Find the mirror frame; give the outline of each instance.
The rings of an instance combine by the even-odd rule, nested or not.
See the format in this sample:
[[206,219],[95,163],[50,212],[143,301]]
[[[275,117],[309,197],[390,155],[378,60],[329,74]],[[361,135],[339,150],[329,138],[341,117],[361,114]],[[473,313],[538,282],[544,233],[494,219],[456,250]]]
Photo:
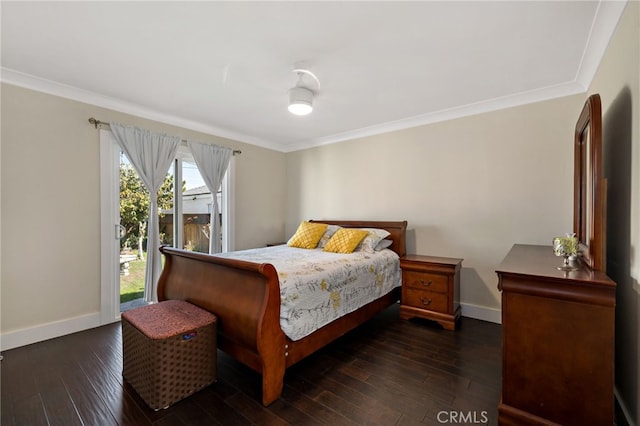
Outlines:
[[592,270],[606,272],[606,182],[603,177],[602,162],[602,129],[601,102],[599,94],[593,94],[587,99],[575,127],[574,158],[574,209],[573,228],[579,243],[579,256],[582,262]]

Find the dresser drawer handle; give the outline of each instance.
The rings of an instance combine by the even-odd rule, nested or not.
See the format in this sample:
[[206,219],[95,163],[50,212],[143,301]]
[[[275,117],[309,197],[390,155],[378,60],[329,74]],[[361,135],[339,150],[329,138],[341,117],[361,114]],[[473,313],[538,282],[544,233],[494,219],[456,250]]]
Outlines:
[[420,299],[423,305],[426,306],[430,305],[432,301],[432,300],[430,297],[425,303],[425,301],[424,297],[421,297]]
[[424,279],[421,279],[419,280],[421,284],[427,287],[431,286],[432,282],[432,280],[430,280],[427,282],[426,283]]

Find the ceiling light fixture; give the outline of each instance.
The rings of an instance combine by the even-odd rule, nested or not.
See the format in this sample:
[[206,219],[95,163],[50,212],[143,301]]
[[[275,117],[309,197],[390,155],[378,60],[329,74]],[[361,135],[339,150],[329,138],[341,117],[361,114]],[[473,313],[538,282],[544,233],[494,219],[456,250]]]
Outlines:
[[300,68],[294,68],[292,71],[298,74],[298,80],[295,87],[291,88],[289,91],[289,104],[288,109],[292,114],[299,115],[306,115],[312,112],[314,95],[316,94],[303,80],[305,76],[310,76],[312,80],[316,83],[318,90],[320,86],[319,80],[311,71]]

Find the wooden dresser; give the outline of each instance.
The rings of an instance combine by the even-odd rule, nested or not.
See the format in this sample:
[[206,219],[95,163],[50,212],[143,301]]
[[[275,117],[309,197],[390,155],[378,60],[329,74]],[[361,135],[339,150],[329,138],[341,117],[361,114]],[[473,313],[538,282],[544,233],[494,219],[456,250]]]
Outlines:
[[562,259],[553,255],[552,246],[514,245],[497,270],[499,281],[498,287],[502,292],[502,393],[499,408],[499,425],[561,424],[566,425],[614,425],[614,327],[615,283],[602,272],[594,272],[584,267],[567,273],[556,268],[562,264]]
[[400,314],[401,319],[408,319],[414,317],[419,317],[435,321],[448,330],[455,330],[457,321],[460,316],[459,294],[460,272],[462,259],[418,255],[406,255],[399,260],[402,271],[402,284]]

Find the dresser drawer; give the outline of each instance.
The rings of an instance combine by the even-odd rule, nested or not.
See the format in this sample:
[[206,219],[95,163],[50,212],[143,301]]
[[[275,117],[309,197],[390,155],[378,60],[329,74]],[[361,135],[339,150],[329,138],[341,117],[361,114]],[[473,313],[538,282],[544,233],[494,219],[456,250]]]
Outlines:
[[403,284],[409,288],[417,290],[427,290],[435,292],[446,293],[448,290],[448,277],[445,275],[416,271],[407,270],[403,270]]
[[426,290],[416,290],[408,287],[403,289],[402,293],[402,304],[422,309],[444,313],[448,313],[448,298],[446,293],[442,293]]

